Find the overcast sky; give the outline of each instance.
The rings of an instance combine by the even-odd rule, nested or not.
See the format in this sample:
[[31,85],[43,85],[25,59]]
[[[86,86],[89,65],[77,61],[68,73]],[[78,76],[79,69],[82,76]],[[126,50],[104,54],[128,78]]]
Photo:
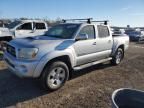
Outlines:
[[46,18],[55,19],[59,17],[68,19],[69,18],[83,18],[92,17],[95,19],[100,20],[109,19],[112,25],[121,26],[131,25],[132,26],[144,26],[144,0],[0,0],[0,18],[18,18],[22,17],[35,18]]

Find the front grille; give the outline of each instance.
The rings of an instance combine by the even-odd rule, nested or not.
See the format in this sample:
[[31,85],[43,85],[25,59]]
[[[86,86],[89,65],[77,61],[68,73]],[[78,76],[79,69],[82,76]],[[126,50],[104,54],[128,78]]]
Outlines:
[[7,52],[13,56],[16,57],[16,51],[14,47],[10,45],[7,44]]

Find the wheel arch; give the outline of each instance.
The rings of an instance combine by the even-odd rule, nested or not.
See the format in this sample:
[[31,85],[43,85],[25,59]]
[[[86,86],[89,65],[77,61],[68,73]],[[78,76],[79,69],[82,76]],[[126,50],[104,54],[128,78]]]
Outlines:
[[[69,56],[71,55],[65,55],[67,54],[63,55],[55,56],[50,59],[49,59],[45,57],[42,58],[44,59],[40,61],[36,67],[35,71],[34,72],[33,77],[36,78],[41,77],[42,74],[44,69],[53,62],[57,61],[61,61],[65,63],[68,67],[69,68],[69,72],[70,72],[71,72],[73,65],[71,60],[73,59]],[[68,73],[70,74],[72,73],[70,73]],[[46,61],[43,61],[44,60]]]
[[40,75],[40,78],[43,73],[43,70],[49,65],[54,62],[59,61],[64,62],[68,67],[69,71],[69,75],[71,75],[71,71],[69,70],[72,70],[72,65],[70,59],[71,58],[67,55],[61,55],[63,56],[56,57],[48,61],[45,65]]
[[111,56],[114,56],[116,52],[118,49],[119,48],[121,48],[123,51],[124,53],[125,49],[125,45],[123,44],[119,44],[121,45],[116,45],[112,48],[112,52]]
[[124,52],[125,48],[123,43],[122,45],[120,45],[117,49],[121,48],[123,51],[123,57],[124,59],[125,53]]

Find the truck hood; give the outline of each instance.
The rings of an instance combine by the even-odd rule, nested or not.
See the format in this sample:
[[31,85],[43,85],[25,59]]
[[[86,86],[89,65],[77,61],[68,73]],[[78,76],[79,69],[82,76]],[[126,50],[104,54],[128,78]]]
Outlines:
[[61,50],[66,48],[70,46],[74,43],[74,40],[72,39],[64,39],[54,38],[46,36],[37,36],[35,37],[30,37],[19,39],[15,39],[9,42],[9,44],[10,44],[15,47],[18,48],[39,48],[39,50],[44,51],[44,49],[47,53],[47,51],[56,50]]

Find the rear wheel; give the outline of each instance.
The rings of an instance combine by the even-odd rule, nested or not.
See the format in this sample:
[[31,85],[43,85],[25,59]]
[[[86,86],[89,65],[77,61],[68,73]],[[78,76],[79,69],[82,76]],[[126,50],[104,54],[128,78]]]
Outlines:
[[69,70],[67,66],[64,62],[58,61],[57,62],[53,62],[50,66],[48,66],[45,68],[41,77],[41,82],[44,88],[49,89],[47,90],[52,90],[52,91],[56,90],[60,88],[64,85],[67,80],[69,76]]
[[122,48],[118,48],[116,52],[111,61],[111,62],[113,65],[117,65],[120,64],[124,56],[124,52]]

